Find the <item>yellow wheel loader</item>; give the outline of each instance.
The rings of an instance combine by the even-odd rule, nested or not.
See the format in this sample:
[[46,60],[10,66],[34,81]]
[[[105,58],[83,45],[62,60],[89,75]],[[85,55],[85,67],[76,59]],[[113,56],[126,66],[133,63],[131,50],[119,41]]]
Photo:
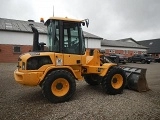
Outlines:
[[47,43],[39,43],[39,33],[35,26],[31,26],[32,30],[34,34],[33,41],[33,48],[31,52],[25,53],[19,56],[18,61],[18,68],[14,72],[14,77],[17,82],[24,85],[33,86],[37,86],[37,85],[41,86],[43,95],[50,101],[54,103],[64,102],[69,100],[74,94],[76,89],[76,80],[85,80],[88,84],[93,85],[101,85],[105,92],[109,94],[114,95],[122,93],[126,85],[126,80],[127,76],[124,70],[115,63],[107,63],[101,64],[100,56],[102,55],[99,50],[94,50],[93,54],[94,55],[90,56],[89,51],[85,49],[85,40],[83,35],[82,26],[86,25],[88,28],[89,21],[88,19],[82,20],[78,20],[66,18],[55,17],[51,17],[44,23],[47,27],[48,33],[48,38]]

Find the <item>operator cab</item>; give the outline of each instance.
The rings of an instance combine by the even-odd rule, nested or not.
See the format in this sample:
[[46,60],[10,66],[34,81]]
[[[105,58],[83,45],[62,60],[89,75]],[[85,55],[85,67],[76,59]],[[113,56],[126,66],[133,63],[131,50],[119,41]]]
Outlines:
[[[85,42],[81,25],[85,25],[84,22],[85,21],[70,19],[66,18],[52,17],[46,21],[45,25],[47,26],[48,34],[48,40],[46,44],[48,51],[59,53],[73,54],[77,54],[81,55],[85,53]],[[88,26],[88,21],[87,24]]]

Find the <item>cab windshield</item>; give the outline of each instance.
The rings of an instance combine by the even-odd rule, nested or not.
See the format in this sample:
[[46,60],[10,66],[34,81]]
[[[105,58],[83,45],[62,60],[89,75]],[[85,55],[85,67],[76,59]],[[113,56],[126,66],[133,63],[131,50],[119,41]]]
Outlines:
[[83,35],[81,25],[81,23],[77,22],[63,21],[59,21],[53,20],[53,22],[52,20],[48,26],[48,38],[47,47],[49,51],[64,53],[73,54],[84,54],[85,50],[85,44]]

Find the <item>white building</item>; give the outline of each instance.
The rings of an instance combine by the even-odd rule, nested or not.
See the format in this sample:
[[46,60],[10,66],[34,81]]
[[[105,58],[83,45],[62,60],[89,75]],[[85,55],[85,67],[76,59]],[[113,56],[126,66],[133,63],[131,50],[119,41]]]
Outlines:
[[101,50],[105,51],[105,53],[109,55],[110,54],[122,54],[128,57],[130,57],[134,55],[135,54],[146,54],[147,52],[148,47],[144,46],[143,46],[134,40],[135,39],[129,38],[125,38],[127,39],[115,40],[105,40],[105,38],[102,42],[101,40]]

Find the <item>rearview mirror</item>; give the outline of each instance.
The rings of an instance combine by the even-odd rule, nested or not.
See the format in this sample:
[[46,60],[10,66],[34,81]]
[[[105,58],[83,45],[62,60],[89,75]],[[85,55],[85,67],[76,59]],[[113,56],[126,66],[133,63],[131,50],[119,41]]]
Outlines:
[[82,25],[85,26],[85,23],[88,28],[89,24],[89,19],[84,19],[83,21],[85,22],[82,22]]
[[82,25],[85,26],[85,22],[82,22]]
[[85,19],[86,24],[87,28],[89,25],[89,19]]

